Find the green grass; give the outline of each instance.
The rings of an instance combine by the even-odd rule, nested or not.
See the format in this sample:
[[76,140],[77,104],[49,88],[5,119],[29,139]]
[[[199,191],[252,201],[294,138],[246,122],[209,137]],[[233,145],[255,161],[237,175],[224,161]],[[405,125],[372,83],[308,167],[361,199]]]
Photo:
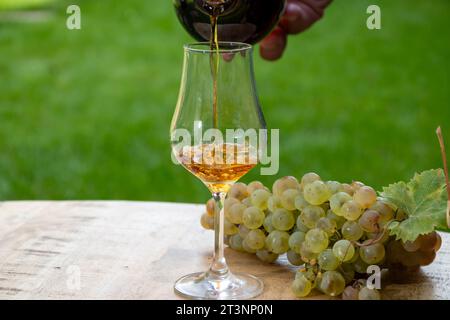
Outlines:
[[0,0],[0,9],[12,9],[29,8],[38,7],[47,4],[55,0]]
[[[208,196],[205,187],[182,168],[171,163],[168,131],[178,92],[182,60],[182,44],[191,41],[176,20],[170,1],[70,1],[79,4],[82,12],[82,31],[68,31],[65,26],[67,1],[59,1],[49,5],[53,18],[43,23],[0,22],[0,199],[116,199],[203,202]],[[269,63],[257,58],[255,64],[260,98],[269,127],[281,129],[281,175],[301,176],[306,171],[316,171],[327,179],[346,181],[357,179],[378,188],[389,183],[410,178],[414,172],[442,166],[434,129],[441,123],[450,149],[450,41],[450,2],[445,0],[422,1],[418,0],[347,0],[334,2],[323,20],[305,34],[289,39],[289,48],[281,62]],[[382,31],[370,31],[365,27],[366,7],[374,3],[382,7]],[[244,181],[258,179],[271,185],[275,177],[260,177],[255,169]]]

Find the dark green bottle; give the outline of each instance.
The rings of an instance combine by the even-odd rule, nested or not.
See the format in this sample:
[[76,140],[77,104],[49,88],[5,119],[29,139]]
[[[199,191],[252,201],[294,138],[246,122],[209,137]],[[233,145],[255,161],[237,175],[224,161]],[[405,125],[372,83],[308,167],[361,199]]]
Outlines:
[[218,15],[218,37],[220,41],[228,41],[243,42],[253,44],[257,43],[270,33],[277,24],[284,10],[285,6],[286,0],[173,0],[177,15],[181,23],[188,33],[194,37],[197,41],[209,41],[211,36],[211,15],[215,14]]

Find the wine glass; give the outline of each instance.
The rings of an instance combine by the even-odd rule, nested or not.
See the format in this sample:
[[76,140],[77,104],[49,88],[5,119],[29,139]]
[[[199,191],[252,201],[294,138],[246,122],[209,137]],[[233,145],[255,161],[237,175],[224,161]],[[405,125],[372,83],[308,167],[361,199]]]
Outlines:
[[252,53],[252,46],[244,43],[219,42],[219,49],[212,49],[209,42],[186,45],[184,49],[184,64],[178,101],[171,125],[171,141],[173,154],[176,160],[205,184],[211,192],[217,208],[214,218],[215,241],[213,261],[208,271],[187,275],[176,281],[174,288],[176,293],[188,298],[199,299],[248,299],[259,295],[263,289],[263,282],[252,275],[230,272],[224,256],[224,201],[227,193],[231,186],[256,165],[267,141],[265,121],[259,103],[254,79]]

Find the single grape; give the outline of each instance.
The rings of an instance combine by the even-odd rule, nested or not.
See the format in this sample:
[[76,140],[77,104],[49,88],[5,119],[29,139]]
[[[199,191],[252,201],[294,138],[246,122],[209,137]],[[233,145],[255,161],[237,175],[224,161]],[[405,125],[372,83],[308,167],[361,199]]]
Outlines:
[[363,261],[369,265],[376,264],[382,261],[385,255],[385,249],[382,243],[375,243],[370,245],[362,246],[360,249],[360,256]]
[[343,204],[341,208],[341,212],[342,216],[348,220],[353,221],[357,220],[361,215],[362,211],[359,205],[353,200],[349,200]]
[[256,256],[262,261],[264,262],[271,263],[275,262],[278,258],[279,255],[264,249],[265,250],[259,250],[256,252]]
[[240,203],[238,203],[231,206],[231,207],[224,211],[225,217],[231,222],[235,224],[242,224],[243,222],[243,214],[244,212],[247,208],[244,204]]
[[318,220],[315,227],[321,229],[326,232],[329,236],[333,235],[336,231],[337,229],[336,222],[333,220],[323,217]]
[[348,261],[352,259],[355,253],[355,249],[350,241],[346,240],[338,240],[333,246],[333,251],[334,255],[339,259],[337,260],[344,262]]
[[349,221],[345,222],[341,229],[342,235],[345,239],[352,241],[356,241],[360,239],[363,236],[364,232],[357,222],[353,221]]
[[341,188],[342,192],[346,193],[351,196],[354,194],[355,190],[350,184],[343,183],[342,185],[341,183]]
[[267,214],[264,220],[263,225],[264,229],[269,233],[276,229],[272,226],[272,219],[273,213],[268,213],[270,214]]
[[281,254],[286,253],[289,249],[289,235],[288,233],[284,231],[274,230],[266,237],[266,247],[268,250],[273,252],[277,254]]
[[291,249],[292,250],[299,254],[300,254],[301,246],[305,239],[305,233],[301,231],[297,231],[293,233],[292,233],[289,238],[289,246]]
[[311,251],[318,254],[327,248],[329,243],[328,235],[322,230],[317,228],[315,228],[308,231],[305,236],[305,240],[306,244]]
[[287,259],[291,264],[295,266],[299,266],[303,264],[304,263],[300,255],[292,250],[289,250],[287,253]]
[[334,213],[339,216],[343,216],[342,212],[341,211],[343,204],[352,199],[350,195],[344,192],[338,192],[330,197],[330,207],[333,212]]
[[372,233],[381,231],[380,230],[379,222],[380,218],[380,214],[377,211],[373,210],[366,210],[361,216],[358,221],[359,226],[366,232]]
[[380,223],[386,223],[390,221],[394,218],[394,210],[387,204],[380,200],[377,200],[369,209],[377,211],[380,215]]
[[355,191],[355,192],[361,188],[365,186],[365,184],[359,181],[353,181],[351,185]]
[[264,189],[256,189],[251,195],[251,201],[252,205],[257,207],[262,210],[266,210],[268,206],[268,199],[270,198],[271,194],[270,192]]
[[234,205],[237,204],[241,203],[240,200],[231,197],[227,197],[224,202],[224,210],[225,212]]
[[342,189],[341,183],[340,183],[336,181],[327,181],[326,184],[328,188],[332,195],[333,194],[340,192]]
[[250,229],[255,229],[259,228],[263,224],[265,217],[264,212],[258,208],[253,206],[246,209],[245,210],[243,214],[243,222],[246,227]]
[[234,198],[229,197],[225,199],[224,204],[223,210],[224,212],[225,217],[229,216],[229,211],[232,206],[236,204],[240,204],[241,202],[238,200]]
[[304,198],[303,194],[300,193],[295,199],[294,201],[294,205],[296,209],[301,211],[305,208],[310,205]]
[[301,246],[300,253],[301,256],[303,261],[307,263],[313,264],[313,262],[317,260],[318,256],[318,254],[311,251],[311,250],[304,241]]
[[[433,251],[424,251],[418,250],[420,251],[410,252],[404,251],[403,247],[402,246],[403,251],[401,254],[401,256],[397,258],[397,263],[403,266],[411,268],[416,268],[430,264],[434,260],[435,256],[435,252]],[[391,260],[389,255],[389,262],[394,263],[392,259]],[[388,253],[391,254],[391,252]]]
[[244,239],[247,235],[249,233],[250,229],[248,229],[245,225],[241,224],[238,228],[239,230],[238,232],[241,237],[242,238]]
[[343,217],[337,215],[330,209],[329,209],[326,214],[326,217],[331,220],[335,221],[337,230],[338,229],[341,229],[344,224],[347,220]]
[[214,216],[217,209],[216,201],[212,198],[208,200],[206,204],[206,210],[207,214],[213,217]]
[[311,228],[309,229],[314,228],[319,219],[325,216],[325,212],[324,212],[323,208],[322,208],[318,206],[309,205],[302,211],[299,217],[300,217],[301,221],[306,227]]
[[337,296],[341,294],[344,290],[345,288],[345,281],[343,277],[339,272],[335,271],[327,271],[322,275],[322,279],[320,281],[319,289],[324,293],[330,296]]
[[359,289],[356,288],[352,286],[347,286],[344,290],[342,294],[342,299],[345,300],[359,300],[358,296],[359,294]]
[[237,182],[239,183],[235,183],[230,189],[227,194],[228,196],[228,198],[234,198],[240,201],[241,201],[249,196],[249,194],[247,190],[247,186],[243,183],[241,182]]
[[421,263],[420,262],[422,254],[423,253],[419,251],[413,252],[409,252],[403,251],[401,256],[399,259],[400,264],[407,267],[419,267]]
[[206,213],[204,213],[201,217],[200,221],[201,225],[204,229],[210,230],[214,230],[214,217],[213,217]]
[[433,232],[424,235],[420,235],[417,240],[419,241],[420,245],[420,250],[424,251],[428,251],[435,250],[438,240],[437,233],[433,231]]
[[353,196],[354,200],[358,203],[359,206],[364,209],[368,208],[374,204],[377,200],[377,195],[374,189],[368,186],[362,186],[356,190]]
[[233,234],[229,239],[229,244],[232,249],[239,251],[244,251],[243,247],[242,246],[243,239],[242,238],[239,234]]
[[246,243],[245,238],[242,242],[242,247],[245,252],[252,253],[256,253],[256,250],[253,249],[248,246],[247,241]]
[[366,287],[362,287],[359,291],[358,295],[358,299],[361,300],[380,300],[381,298],[379,293],[378,290],[374,289],[370,289]]
[[247,185],[247,190],[248,194],[252,194],[255,190],[265,189],[266,188],[262,182],[258,181],[253,181]]
[[306,201],[313,205],[319,205],[327,201],[328,201],[332,194],[327,185],[323,182],[319,180],[314,181],[314,182],[304,185],[303,195]]
[[302,187],[306,186],[306,185],[318,180],[321,180],[320,176],[313,172],[309,172],[311,173],[306,173],[301,179],[301,185]]
[[405,251],[410,252],[415,252],[419,250],[421,245],[419,239],[414,240],[416,241],[411,241],[401,242],[402,245],[405,250]]
[[278,209],[273,212],[272,217],[272,226],[276,229],[281,231],[285,231],[289,230],[293,227],[295,223],[295,219],[293,213],[284,209]]
[[417,259],[420,266],[426,266],[432,263],[434,260],[436,256],[436,252],[434,251],[418,251],[419,257],[418,255],[418,259]]
[[294,280],[291,287],[292,291],[296,297],[301,297],[299,298],[305,297],[311,292],[312,286],[311,282],[305,277],[298,277],[298,278]]
[[273,185],[272,190],[274,195],[280,197],[285,190],[290,189],[300,189],[300,186],[298,180],[294,177],[290,176],[286,176],[275,181]]
[[328,271],[335,270],[340,264],[340,262],[336,257],[331,249],[326,249],[319,254],[318,259],[318,263],[321,268],[322,269]]
[[305,225],[304,225],[301,219],[301,218],[300,214],[297,218],[296,222],[296,226],[298,231],[301,231],[307,233],[305,232],[309,231],[309,228]]
[[286,209],[291,211],[296,209],[295,205],[295,201],[296,197],[300,194],[300,191],[296,189],[287,189],[281,194],[280,199],[282,206]]
[[224,219],[224,231],[225,235],[233,235],[238,233],[239,231],[238,227],[237,226],[226,219]]
[[245,239],[246,242],[248,246],[249,247],[254,250],[259,250],[263,248],[264,248],[265,244],[266,237],[263,231],[259,229],[253,229],[255,230],[250,230]]
[[282,208],[282,206],[280,198],[276,196],[272,195],[268,200],[267,202],[267,206],[269,210],[273,212],[274,211],[279,208]]

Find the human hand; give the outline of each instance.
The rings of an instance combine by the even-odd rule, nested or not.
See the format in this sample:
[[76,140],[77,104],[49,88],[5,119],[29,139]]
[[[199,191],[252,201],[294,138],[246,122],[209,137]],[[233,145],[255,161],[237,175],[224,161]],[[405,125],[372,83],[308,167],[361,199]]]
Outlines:
[[263,58],[271,61],[279,59],[282,56],[287,44],[287,35],[293,35],[302,32],[311,26],[323,16],[325,8],[330,4],[332,0],[287,0],[286,9],[277,27],[272,32],[272,33],[263,40],[260,45],[260,53]]

